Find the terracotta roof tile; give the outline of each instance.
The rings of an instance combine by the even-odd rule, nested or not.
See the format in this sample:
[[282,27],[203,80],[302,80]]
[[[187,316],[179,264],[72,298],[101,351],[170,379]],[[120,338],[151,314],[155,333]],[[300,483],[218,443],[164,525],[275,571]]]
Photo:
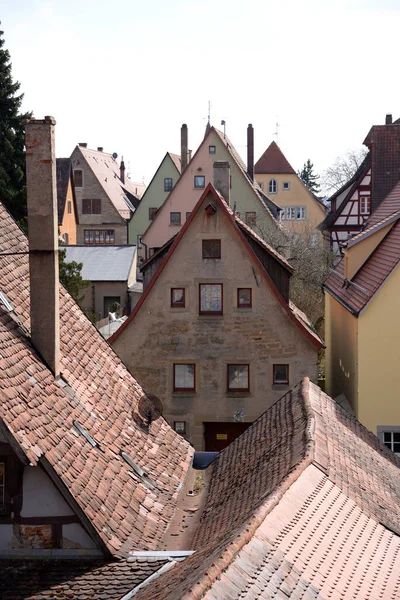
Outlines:
[[206,506],[193,541],[196,552],[137,595],[138,600],[181,600],[276,598],[304,599],[309,598],[369,600],[383,598],[398,598],[400,593],[400,572],[397,567],[400,556],[400,460],[354,418],[306,379],[274,405],[237,439],[223,451],[210,468]]
[[[152,422],[148,431],[140,426],[138,407],[143,390],[64,289],[60,289],[61,375],[67,386],[61,388],[31,346],[29,334],[29,271],[27,255],[0,256],[0,290],[15,308],[13,313],[6,312],[0,303],[0,417],[32,463],[42,462],[60,477],[93,526],[93,531],[112,555],[121,555],[132,549],[156,549],[176,504],[179,484],[184,481],[193,451],[185,440],[173,431],[162,417]],[[27,252],[27,240],[0,204],[0,252]],[[118,454],[123,449],[148,475],[155,484],[151,489]],[[94,448],[74,428],[73,420],[79,422],[100,446]]]
[[277,144],[274,140],[256,163],[255,166],[255,174],[297,174],[287,160]]
[[181,156],[168,152],[169,155],[172,161],[180,174],[181,172]]

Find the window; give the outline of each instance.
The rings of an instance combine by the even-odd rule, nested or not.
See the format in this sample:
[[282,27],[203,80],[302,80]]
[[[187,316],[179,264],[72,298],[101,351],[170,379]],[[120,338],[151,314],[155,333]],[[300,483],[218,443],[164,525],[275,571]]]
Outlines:
[[99,199],[83,199],[82,202],[82,214],[101,214],[101,200]]
[[186,433],[186,422],[184,421],[174,421],[174,428],[175,432],[180,433],[178,434],[185,435]]
[[252,226],[256,225],[256,212],[246,212],[245,215],[245,221],[247,225]]
[[214,240],[202,240],[202,257],[205,259],[221,259],[221,240],[216,239]]
[[360,213],[363,214],[370,214],[370,196],[361,196],[360,201]]
[[222,296],[223,292],[222,288],[222,284],[199,284],[200,304],[200,314],[222,314],[223,310],[223,298]]
[[72,205],[71,201],[68,201],[67,204],[67,210],[68,214],[72,214]]
[[158,209],[159,208],[153,207],[149,207],[149,219],[150,221],[154,220],[155,217],[157,213]]
[[290,207],[285,207],[281,214],[281,220],[305,220],[306,218],[306,207],[302,206],[291,206],[293,207],[288,206]]
[[277,364],[273,365],[273,383],[279,385],[285,384],[289,384],[289,365],[287,364]]
[[4,459],[0,459],[0,515],[3,515],[7,512],[6,507],[5,483],[6,465],[6,464]]
[[252,289],[250,288],[238,288],[237,293],[237,307],[240,308],[251,308],[252,306]]
[[67,232],[65,233],[64,233],[63,237],[65,244],[67,244],[68,246],[69,242],[69,236]]
[[186,219],[187,221],[189,217],[191,213],[192,212],[186,212]]
[[288,182],[283,182],[283,190],[290,190],[290,183]]
[[209,148],[209,154],[214,154],[216,153],[216,149],[215,145],[210,145]]
[[377,429],[378,438],[393,452],[399,456],[400,456],[400,426],[378,426]]
[[249,365],[229,364],[228,367],[228,391],[233,392],[238,392],[249,391]]
[[173,377],[174,375],[173,387],[174,391],[195,391],[195,364],[173,364]]
[[179,212],[170,212],[170,224],[173,225],[181,225],[181,213]]
[[171,288],[171,307],[175,308],[180,307],[180,308],[185,307],[185,288]]
[[204,188],[205,186],[205,176],[194,176],[194,188]]
[[268,191],[270,194],[274,194],[277,193],[277,183],[275,179],[269,180]]
[[84,244],[115,244],[115,234],[114,230],[84,230]]
[[74,170],[74,181],[75,187],[83,187],[83,174],[82,170]]
[[164,178],[164,191],[167,192],[171,191],[173,187],[173,182],[172,178]]

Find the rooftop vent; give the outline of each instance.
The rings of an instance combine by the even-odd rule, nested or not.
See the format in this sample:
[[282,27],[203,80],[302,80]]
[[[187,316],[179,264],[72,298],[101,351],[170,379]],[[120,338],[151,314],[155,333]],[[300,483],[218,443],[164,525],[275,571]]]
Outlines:
[[85,429],[78,421],[74,420],[73,423],[74,426],[85,439],[89,442],[92,447],[98,447],[98,445],[96,441],[91,437]]
[[87,148],[87,143],[79,143],[78,145],[81,147],[86,148]]

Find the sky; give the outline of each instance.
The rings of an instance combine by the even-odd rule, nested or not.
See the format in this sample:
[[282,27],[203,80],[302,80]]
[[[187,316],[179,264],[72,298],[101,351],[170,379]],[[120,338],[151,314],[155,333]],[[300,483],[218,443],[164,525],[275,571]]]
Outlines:
[[115,3],[100,0],[0,0],[0,18],[6,47],[10,52],[14,79],[19,81],[24,94],[23,109],[41,118],[48,114],[56,118],[56,152],[58,157],[69,156],[78,142],[86,142],[90,148],[103,147],[105,151],[123,156],[132,180],[148,183],[167,151],[180,153],[180,126],[187,122],[190,148],[195,152],[204,135],[210,102],[211,124],[222,130],[221,119],[226,121],[226,133],[246,162],[247,124],[253,123],[256,161],[274,139],[292,165],[298,171],[309,157],[319,174],[349,150],[360,148],[371,126],[384,123],[386,113],[400,118],[400,79],[397,74],[398,36],[400,29],[400,2],[396,0],[246,0],[119,0]]

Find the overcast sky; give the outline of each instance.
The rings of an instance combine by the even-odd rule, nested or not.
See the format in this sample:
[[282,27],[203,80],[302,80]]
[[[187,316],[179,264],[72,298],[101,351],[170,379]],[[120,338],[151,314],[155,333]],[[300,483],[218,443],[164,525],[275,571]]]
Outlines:
[[56,118],[56,156],[69,156],[77,142],[87,142],[89,147],[103,146],[105,151],[116,152],[129,164],[131,178],[148,183],[166,151],[180,153],[180,125],[187,122],[189,130],[189,147],[195,150],[202,139],[207,120],[208,104],[211,100],[211,123],[220,128],[221,119],[226,120],[226,133],[246,161],[246,130],[249,122],[254,125],[256,161],[274,138],[278,121],[278,144],[296,171],[310,157],[319,173],[350,148],[359,148],[372,125],[384,123],[385,113],[393,113],[393,119],[400,118],[400,80],[397,69],[399,49],[400,7],[398,0],[246,0],[118,0],[114,2],[99,0],[0,0],[0,14],[6,47],[10,51],[14,78],[18,80],[24,93],[24,109],[32,111],[37,119],[49,114]]

